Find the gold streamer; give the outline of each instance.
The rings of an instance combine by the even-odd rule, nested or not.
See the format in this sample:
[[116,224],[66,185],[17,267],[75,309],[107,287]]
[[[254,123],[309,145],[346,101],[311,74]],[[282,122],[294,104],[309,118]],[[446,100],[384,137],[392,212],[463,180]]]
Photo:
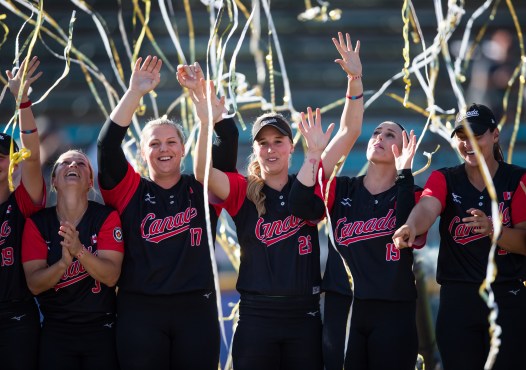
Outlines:
[[15,166],[24,160],[31,156],[31,152],[29,149],[22,147],[18,152],[14,152],[13,138],[10,144],[10,161],[8,171],[8,182],[10,191],[13,192],[15,187],[14,186],[12,175],[15,169]]
[[403,69],[404,75],[403,80],[405,84],[405,94],[403,102],[404,107],[407,107],[407,103],[409,96],[411,85],[410,74],[408,69],[410,65],[410,56],[409,54],[410,46],[408,34],[409,34],[409,26],[410,10],[408,0],[404,0],[404,3],[402,9],[403,31],[404,47],[402,52],[404,61],[404,65]]

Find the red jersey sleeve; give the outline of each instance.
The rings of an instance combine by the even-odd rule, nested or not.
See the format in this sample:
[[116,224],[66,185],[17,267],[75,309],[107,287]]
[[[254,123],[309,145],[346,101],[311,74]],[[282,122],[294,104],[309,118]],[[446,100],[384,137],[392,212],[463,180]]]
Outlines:
[[26,218],[30,216],[36,212],[44,208],[46,201],[46,192],[45,181],[43,181],[43,193],[44,195],[41,204],[34,204],[28,193],[22,181],[19,185],[14,191],[17,204],[22,213]]
[[124,249],[123,238],[120,219],[116,211],[112,211],[106,219],[101,228],[98,234],[97,239],[97,250],[111,250],[123,253]]
[[22,263],[34,260],[47,260],[47,246],[42,236],[34,223],[31,219],[27,219],[24,228],[22,238],[22,248],[21,252],[22,258]]
[[245,177],[238,173],[234,173],[226,172],[230,185],[230,189],[229,196],[222,202],[215,204],[216,207],[224,208],[231,216],[235,216],[241,207],[246,197],[247,187],[247,181]]
[[526,221],[526,173],[521,178],[519,185],[515,191],[512,197],[511,206],[511,219],[513,226],[520,223]]
[[442,172],[437,171],[433,171],[430,176],[425,185],[425,187],[422,193],[421,197],[428,196],[432,196],[439,200],[441,204],[441,213],[443,212],[446,202],[447,188],[446,180]]
[[128,163],[128,169],[126,174],[122,181],[116,186],[112,190],[104,189],[99,185],[102,197],[103,197],[105,204],[115,208],[121,215],[124,210],[133,196],[138,187],[140,180],[140,175],[136,173],[132,166]]
[[[329,190],[327,202],[327,206],[329,213],[332,209],[334,204],[335,199],[336,183],[336,177],[330,182],[329,186]],[[315,195],[322,199],[323,201],[325,198],[325,194],[329,180],[324,179],[322,183],[322,187],[321,188],[319,182],[316,183],[315,188]]]

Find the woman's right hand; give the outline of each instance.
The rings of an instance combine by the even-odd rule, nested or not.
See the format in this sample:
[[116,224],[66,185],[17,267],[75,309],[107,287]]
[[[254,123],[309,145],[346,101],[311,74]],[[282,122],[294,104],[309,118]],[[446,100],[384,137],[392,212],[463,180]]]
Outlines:
[[406,224],[402,226],[397,230],[396,230],[392,238],[396,248],[399,249],[407,248],[412,246],[414,242],[416,237],[414,228]]
[[162,66],[162,60],[155,56],[148,55],[143,61],[141,57],[138,58],[135,64],[129,83],[129,90],[134,92],[143,96],[156,88],[160,81],[160,70]]
[[[33,82],[37,80],[41,76],[43,72],[41,71],[34,75],[40,63],[38,57],[34,56],[30,61],[27,70],[23,87],[22,98],[22,102],[28,101],[28,96],[29,88]],[[18,98],[18,95],[22,86],[22,76],[28,59],[24,59],[19,68],[15,72],[15,68],[11,71],[7,70],[6,75],[8,79],[8,83],[10,91],[15,98]]]
[[312,107],[307,107],[307,117],[303,111],[301,114],[301,121],[298,128],[306,142],[308,153],[322,153],[326,147],[330,139],[334,127],[334,123],[331,123],[324,134],[321,123],[321,113],[319,108],[316,108],[315,115],[313,115]]

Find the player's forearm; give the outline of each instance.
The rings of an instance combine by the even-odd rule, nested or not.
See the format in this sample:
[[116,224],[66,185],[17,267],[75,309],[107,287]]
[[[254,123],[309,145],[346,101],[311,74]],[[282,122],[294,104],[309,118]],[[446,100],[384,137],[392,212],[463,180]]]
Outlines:
[[208,123],[200,123],[199,131],[196,146],[194,162],[194,174],[197,180],[202,183],[204,182],[205,172],[210,170],[212,164],[210,162],[210,166],[207,166],[206,162],[207,158],[208,137],[210,128]]
[[91,277],[109,287],[112,287],[116,285],[121,273],[121,263],[118,262],[111,259],[100,256],[96,256],[86,251],[77,257],[79,261],[83,266]]
[[318,170],[321,160],[321,152],[317,151],[308,151],[305,155],[304,162],[297,175],[297,180],[302,184],[309,187],[313,186],[317,183]]
[[215,124],[214,129],[217,136],[217,140],[212,147],[212,157],[215,168],[216,168],[224,172],[236,172],[239,134],[235,121],[231,118],[227,118]]
[[415,236],[421,235],[428,231],[435,221],[439,214],[436,210],[436,206],[437,205],[433,204],[434,198],[427,199],[431,197],[423,197],[413,208],[406,222],[415,232]]
[[526,230],[517,228],[510,228],[502,227],[502,233],[497,243],[499,247],[509,252],[524,255],[526,255]]
[[129,126],[132,120],[135,111],[139,105],[141,99],[143,95],[135,91],[131,90],[127,90],[119,102],[110,115],[111,120],[117,124],[121,126],[125,127]]
[[33,295],[37,295],[46,291],[53,288],[60,280],[68,268],[67,264],[64,261],[60,260],[55,264],[28,272],[26,270],[26,279],[28,287]]
[[354,80],[349,80],[347,86],[345,103],[340,121],[340,126],[334,137],[329,143],[322,156],[326,179],[330,177],[336,165],[341,158],[348,155],[361,133],[364,109],[364,102],[363,97],[358,97],[364,93],[361,78]]

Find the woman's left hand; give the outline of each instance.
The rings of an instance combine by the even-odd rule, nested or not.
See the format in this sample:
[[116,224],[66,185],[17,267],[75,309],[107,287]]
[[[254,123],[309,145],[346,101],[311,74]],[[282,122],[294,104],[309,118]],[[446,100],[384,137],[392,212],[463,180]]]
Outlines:
[[[222,119],[224,113],[226,113],[225,102],[225,97],[217,98],[215,87],[213,81],[208,81],[208,82],[201,78],[201,80],[197,83],[196,88],[190,91],[190,96],[195,106],[197,115],[202,124],[209,121],[209,105],[212,110],[213,125]],[[210,101],[208,100],[207,89],[207,83],[210,90]]]
[[466,227],[473,229],[473,232],[485,235],[491,236],[493,233],[493,226],[492,219],[487,216],[484,212],[478,209],[474,208],[469,208],[466,212],[472,216],[461,219],[463,223],[464,222]]
[[301,114],[301,121],[298,125],[298,128],[306,142],[307,150],[312,153],[317,153],[321,154],[329,142],[334,126],[332,122],[324,134],[321,123],[321,113],[319,108],[316,108],[314,116],[311,107],[307,107],[307,117],[303,111]]
[[64,240],[60,242],[62,246],[68,249],[68,250],[72,256],[77,256],[82,250],[82,245],[79,239],[79,233],[76,229],[74,225],[66,221],[61,223],[58,234],[64,238]]
[[407,136],[407,132],[405,131],[402,132],[403,143],[402,146],[402,151],[400,152],[398,148],[394,143],[392,146],[392,151],[394,155],[395,161],[395,165],[397,170],[407,169],[411,169],[413,159],[415,154],[416,146],[416,136],[412,129],[410,132],[409,139]]

